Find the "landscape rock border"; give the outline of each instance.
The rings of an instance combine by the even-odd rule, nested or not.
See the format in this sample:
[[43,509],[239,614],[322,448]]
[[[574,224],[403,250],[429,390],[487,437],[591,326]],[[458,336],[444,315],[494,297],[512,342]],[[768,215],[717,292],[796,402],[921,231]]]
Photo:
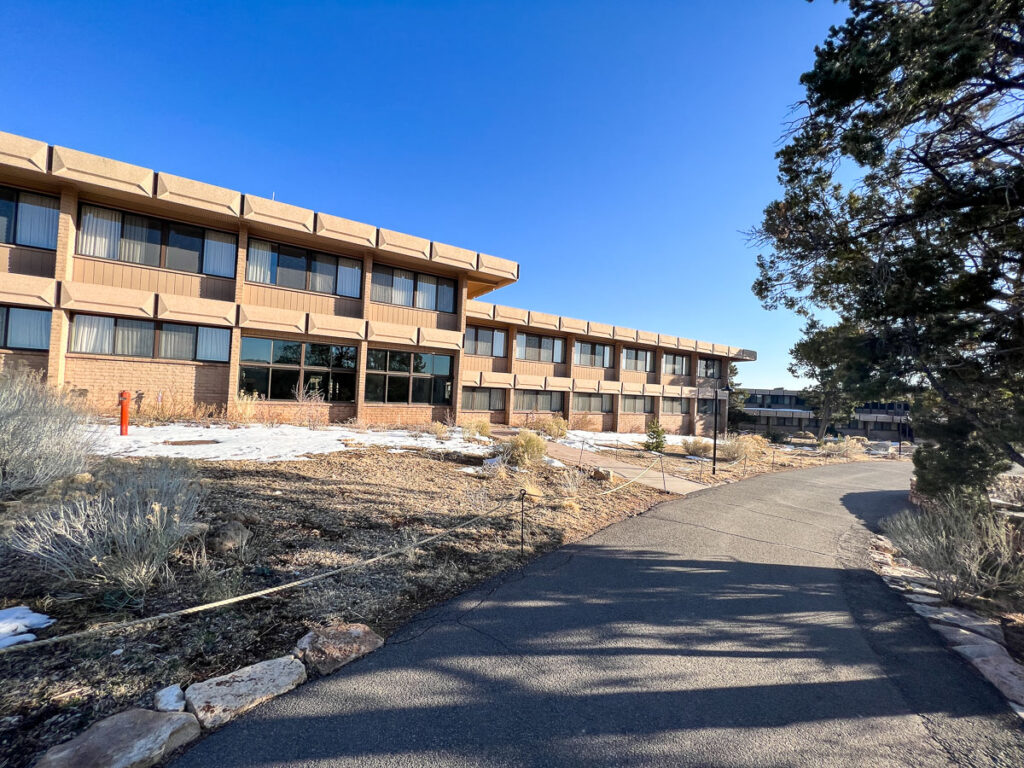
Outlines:
[[901,594],[914,612],[926,619],[930,627],[940,634],[949,646],[966,660],[1004,696],[1011,708],[1020,718],[1024,720],[1024,666],[1013,659],[1005,647],[1005,637],[1000,623],[963,607],[943,604],[933,580],[924,572],[897,555],[898,551],[886,537],[877,534],[873,539],[868,555],[875,571],[879,573],[888,586]]
[[148,768],[164,760],[172,753],[198,738],[203,731],[218,728],[237,716],[306,682],[310,672],[320,675],[327,674],[383,645],[385,641],[366,625],[338,622],[309,632],[299,640],[292,654],[243,667],[228,674],[192,684],[183,690],[179,684],[170,685],[154,694],[154,710],[137,708],[123,711],[98,721],[71,740],[50,748],[36,764],[36,768]]

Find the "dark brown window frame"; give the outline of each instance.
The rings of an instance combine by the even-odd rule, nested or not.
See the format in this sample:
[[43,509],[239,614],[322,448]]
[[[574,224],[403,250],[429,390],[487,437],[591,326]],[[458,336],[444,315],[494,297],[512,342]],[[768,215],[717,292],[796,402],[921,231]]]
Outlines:
[[[274,369],[298,371],[298,382],[305,388],[304,380],[306,372],[343,372],[354,377],[352,400],[334,400],[325,398],[324,404],[355,404],[358,394],[358,344],[340,344],[317,341],[290,339],[270,336],[244,335],[240,344],[238,374],[241,378],[243,368],[259,368],[268,370],[268,388],[266,400],[274,403],[295,402],[294,398],[270,398],[270,384]],[[300,345],[300,356],[298,364],[257,361],[247,361],[241,357],[241,347],[245,339],[252,339]],[[311,365],[306,364],[307,346],[311,344],[333,347],[345,347],[354,350],[356,354],[356,364],[353,368]],[[239,380],[239,392],[242,384]]]
[[[398,349],[387,347],[373,347],[367,349],[367,360],[371,352],[388,352],[387,364],[384,369],[372,368],[367,364],[363,390],[364,402],[375,406],[449,408],[454,406],[456,385],[454,377],[455,365],[455,356],[443,353],[416,350]],[[420,373],[411,370],[415,354],[449,358],[449,374]],[[387,388],[390,377],[403,377],[409,379],[408,392],[405,402],[387,401]],[[412,401],[414,379],[431,379],[431,403],[426,403]],[[369,400],[366,396],[367,383],[370,376],[383,376],[385,386],[383,400]],[[394,371],[390,369],[390,353],[410,354],[410,371]],[[451,391],[449,402],[433,402],[435,380],[442,380],[447,382]]]
[[[459,281],[452,277],[429,272],[423,272],[405,267],[391,264],[374,262],[371,272],[370,285],[370,301],[374,303],[428,312],[437,312],[445,314],[458,314],[460,310]],[[373,276],[379,267],[413,273],[413,287],[412,291],[413,303],[408,305],[395,302],[378,300],[373,298]],[[421,276],[431,277],[437,280],[443,280],[453,283],[453,310],[428,309],[415,306],[415,299],[419,284],[419,280]]]
[[[336,253],[320,250],[311,249],[307,247],[257,236],[248,237],[246,251],[246,267],[245,282],[252,285],[258,285],[307,292],[322,296],[334,296],[340,298],[361,301],[363,296],[366,270],[365,259],[348,253]],[[304,251],[305,265],[305,287],[303,288],[251,280],[248,277],[248,270],[250,245],[253,240],[264,241],[272,246]],[[319,291],[310,287],[313,273],[311,267],[316,256],[324,256],[335,259],[335,288],[334,292]],[[354,296],[338,293],[337,272],[337,259],[345,259],[359,263],[360,269],[359,289],[358,294]]]
[[[71,313],[67,347],[67,354],[78,355],[90,355],[120,358],[130,358],[178,362],[189,362],[219,365],[228,365],[230,360],[230,328],[170,321],[153,320],[144,318],[121,317],[85,312]],[[144,322],[154,325],[152,355],[141,355],[121,354],[114,352],[81,352],[72,350],[75,335],[74,322],[78,316],[99,317],[114,320],[114,335],[111,341],[116,349],[117,326],[120,321]],[[188,358],[164,357],[158,354],[160,347],[160,335],[165,325],[180,326],[195,328],[196,332],[193,341],[192,356]],[[217,330],[225,330],[229,332],[228,348],[229,360],[211,360],[198,358],[199,328],[207,328]]]
[[[79,201],[76,222],[75,255],[87,258],[96,258],[106,262],[113,262],[151,269],[165,269],[176,273],[196,275],[234,281],[237,277],[237,252],[239,240],[239,233],[176,219],[169,219],[138,211],[113,207],[84,200]],[[87,206],[117,213],[122,216],[121,224],[123,233],[123,218],[126,214],[132,216],[140,216],[160,224],[161,239],[159,265],[141,264],[124,261],[119,258],[111,259],[81,253],[80,246],[83,210]],[[165,265],[169,232],[171,225],[178,225],[203,230],[202,247],[199,256],[199,269],[195,272]],[[205,235],[207,231],[234,236],[236,259],[232,264],[232,276],[205,273]]]
[[0,245],[4,245],[22,248],[30,248],[41,251],[52,252],[56,252],[57,244],[52,248],[47,248],[42,246],[25,244],[17,242],[17,227],[20,208],[20,197],[21,193],[27,193],[49,198],[57,202],[58,218],[58,229],[59,227],[60,195],[58,195],[29,188],[21,187],[5,183],[0,186],[0,190],[8,190],[18,193],[14,203],[14,216],[11,222],[12,237],[11,242],[0,240]]

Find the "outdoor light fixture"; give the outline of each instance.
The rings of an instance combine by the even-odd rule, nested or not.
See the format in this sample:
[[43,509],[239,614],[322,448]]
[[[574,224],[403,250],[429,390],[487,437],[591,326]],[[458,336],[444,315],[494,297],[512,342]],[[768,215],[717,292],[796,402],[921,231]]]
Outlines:
[[716,474],[717,462],[717,443],[719,416],[719,394],[722,393],[730,394],[735,390],[727,384],[724,388],[716,389],[714,396],[714,417],[713,440],[713,454],[712,475]]

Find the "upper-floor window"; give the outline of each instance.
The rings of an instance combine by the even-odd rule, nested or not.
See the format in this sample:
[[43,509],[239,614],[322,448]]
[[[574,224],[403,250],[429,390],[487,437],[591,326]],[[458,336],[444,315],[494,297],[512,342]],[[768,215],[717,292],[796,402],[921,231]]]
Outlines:
[[462,387],[462,409],[469,411],[502,411],[505,407],[505,390],[498,388]]
[[675,397],[664,397],[662,400],[662,412],[668,414],[689,414],[690,402],[689,398]]
[[697,410],[699,414],[706,415],[713,415],[715,411],[715,399],[711,398],[698,398],[698,406]]
[[666,353],[663,357],[663,373],[671,375],[681,375],[686,376],[690,375],[690,357],[687,355]]
[[49,345],[51,322],[51,311],[11,307],[0,307],[0,347],[7,349],[47,350]]
[[450,313],[455,312],[456,282],[453,280],[375,264],[373,268],[371,297],[373,301]]
[[294,399],[300,391],[321,394],[326,402],[351,402],[355,400],[357,348],[353,346],[330,345],[257,337],[242,337],[239,390],[268,399]]
[[613,412],[613,396],[609,394],[583,393],[574,393],[572,403],[573,410],[578,412],[609,413]]
[[516,337],[516,357],[523,360],[552,363],[565,363],[564,339],[555,337],[543,336],[532,334],[519,333]]
[[59,198],[0,186],[0,243],[10,244],[51,250],[56,249],[59,213]]
[[654,370],[654,352],[649,350],[629,349],[623,349],[622,356],[622,366],[624,370],[650,372]]
[[708,358],[699,358],[698,363],[698,377],[709,378],[720,378],[722,370],[721,366],[722,362],[720,359]]
[[505,330],[482,327],[468,326],[465,335],[465,354],[497,357],[505,357],[506,334]]
[[541,391],[516,389],[514,396],[514,411],[532,411],[559,412],[563,410],[564,404],[564,393],[557,391]]
[[362,277],[362,263],[356,259],[308,251],[304,249],[257,239],[248,240],[246,275],[247,281],[354,298],[361,297]]
[[432,354],[382,349],[368,349],[367,354],[365,396],[367,402],[402,404],[450,405],[452,401],[452,385],[453,359],[451,355]]
[[612,358],[613,356],[613,349],[611,345],[597,343],[576,341],[574,349],[574,363],[577,365],[608,368],[613,366]]
[[217,362],[227,362],[230,348],[230,329],[92,315],[78,314],[73,317],[69,351],[77,353]]
[[176,270],[230,278],[234,278],[237,249],[237,235],[230,233],[84,204],[80,212],[80,224],[77,239],[77,254]]

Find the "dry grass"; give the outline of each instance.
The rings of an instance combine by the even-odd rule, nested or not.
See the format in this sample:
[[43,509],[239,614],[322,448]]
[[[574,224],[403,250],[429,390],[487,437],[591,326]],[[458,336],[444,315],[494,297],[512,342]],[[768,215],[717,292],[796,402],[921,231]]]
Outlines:
[[[312,587],[188,618],[68,646],[52,646],[25,656],[0,656],[0,739],[8,768],[25,768],[48,745],[67,739],[101,717],[134,706],[151,706],[151,693],[171,683],[187,683],[225,673],[249,663],[286,654],[310,625],[336,619],[362,621],[386,635],[420,610],[519,563],[518,492],[526,480],[543,495],[526,501],[526,558],[581,539],[614,522],[643,511],[666,496],[637,483],[607,497],[593,495],[604,487],[586,476],[578,480],[578,496],[569,503],[562,501],[565,471],[538,464],[527,473],[494,472],[489,478],[467,475],[460,464],[420,452],[391,454],[382,448],[320,456],[304,461],[272,463],[242,462],[204,463],[197,465],[209,492],[197,517],[215,527],[232,519],[242,521],[253,533],[245,563],[186,549],[170,561],[173,578],[147,593],[146,615],[275,585],[369,557],[441,531],[498,505],[497,514],[404,557],[386,560],[369,569],[360,568]],[[133,609],[111,604],[101,588],[65,593],[34,577],[24,556],[7,552],[0,563],[0,607],[24,604],[58,619],[44,634],[58,634],[138,615]]]
[[446,439],[449,434],[449,427],[445,424],[434,420],[426,429],[425,432],[440,440]]
[[542,438],[531,430],[521,429],[515,436],[498,444],[498,451],[505,464],[515,467],[527,467],[541,459],[546,454],[546,447]]
[[554,418],[538,421],[535,425],[537,431],[542,433],[553,439],[558,439],[566,436],[568,429],[568,424],[564,418],[560,417],[552,417]]

